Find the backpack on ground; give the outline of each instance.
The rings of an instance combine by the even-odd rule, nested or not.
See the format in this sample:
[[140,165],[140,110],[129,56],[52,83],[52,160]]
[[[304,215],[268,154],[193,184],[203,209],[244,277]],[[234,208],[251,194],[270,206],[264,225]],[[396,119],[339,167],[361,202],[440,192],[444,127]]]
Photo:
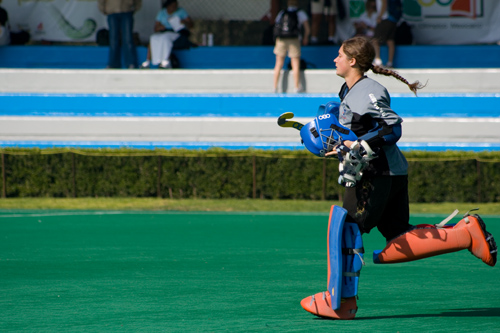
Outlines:
[[298,17],[297,10],[290,11],[288,9],[283,12],[283,14],[276,22],[274,28],[274,37],[287,38],[298,38],[300,33]]
[[172,67],[172,68],[176,69],[181,67],[180,64],[179,58],[173,53],[172,52],[169,58],[170,63]]
[[396,44],[401,45],[411,45],[413,42],[413,38],[412,29],[410,25],[405,21],[401,22],[397,27],[395,33],[395,37],[394,39]]

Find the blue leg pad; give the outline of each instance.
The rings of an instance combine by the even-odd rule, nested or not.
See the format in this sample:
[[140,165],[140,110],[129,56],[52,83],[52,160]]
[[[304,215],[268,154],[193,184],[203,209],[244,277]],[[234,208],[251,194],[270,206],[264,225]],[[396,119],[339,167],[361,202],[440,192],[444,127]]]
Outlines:
[[361,233],[356,223],[344,222],[348,212],[340,206],[332,206],[330,214],[328,229],[328,290],[331,296],[332,309],[336,310],[340,308],[341,302],[341,298],[346,298],[356,296],[358,287],[359,275],[363,262],[363,247]]
[[355,223],[348,223],[344,223],[343,234],[342,253],[343,267],[342,288],[341,295],[343,298],[347,298],[356,296],[358,292],[358,285],[360,273],[363,263],[363,256],[364,251],[361,233],[357,224]]

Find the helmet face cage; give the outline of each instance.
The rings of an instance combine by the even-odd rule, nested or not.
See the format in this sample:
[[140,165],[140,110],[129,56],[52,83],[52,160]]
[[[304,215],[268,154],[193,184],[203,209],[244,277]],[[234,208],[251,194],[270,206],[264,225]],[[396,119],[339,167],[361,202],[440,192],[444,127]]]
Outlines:
[[319,133],[323,148],[323,155],[333,150],[335,146],[339,145],[341,142],[341,136],[336,130],[332,129],[321,129],[320,127],[320,133]]
[[320,125],[320,119],[327,119],[323,115],[329,114],[330,116],[334,116],[338,119],[338,115],[340,103],[332,101],[325,104],[319,106],[317,113],[316,120],[316,128],[318,128],[323,148],[322,152],[322,156],[328,152],[333,151],[334,147],[340,144],[342,140],[342,136],[333,126],[327,127],[324,130]]

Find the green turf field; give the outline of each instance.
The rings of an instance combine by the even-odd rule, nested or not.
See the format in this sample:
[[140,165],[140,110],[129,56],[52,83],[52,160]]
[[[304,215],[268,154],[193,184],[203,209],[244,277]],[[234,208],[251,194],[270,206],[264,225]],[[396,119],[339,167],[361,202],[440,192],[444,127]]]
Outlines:
[[[358,314],[354,321],[336,321],[319,319],[303,310],[299,303],[302,298],[326,289],[326,234],[328,215],[309,213],[235,213],[80,211],[26,210],[22,211],[0,210],[0,331],[65,332],[159,332],[227,331],[233,332],[500,332],[500,300],[499,267],[488,267],[467,251],[463,251],[410,263],[391,265],[374,265],[371,259],[372,251],[384,247],[384,240],[376,230],[364,236],[367,264],[362,270],[359,289]],[[483,216],[488,228],[500,240],[500,216]],[[445,215],[413,215],[411,223],[438,223]]]

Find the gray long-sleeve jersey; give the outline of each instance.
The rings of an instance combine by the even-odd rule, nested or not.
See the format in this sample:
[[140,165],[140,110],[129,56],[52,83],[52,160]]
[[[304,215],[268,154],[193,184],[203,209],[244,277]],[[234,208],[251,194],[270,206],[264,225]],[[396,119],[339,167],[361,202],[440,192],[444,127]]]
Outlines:
[[343,85],[339,94],[341,101],[339,113],[339,122],[350,129],[357,135],[359,139],[366,141],[374,151],[378,151],[379,157],[371,161],[370,166],[365,172],[365,174],[377,175],[407,175],[408,163],[396,144],[401,136],[401,123],[404,121],[390,108],[390,97],[386,88],[371,78],[364,77],[357,81],[349,90],[346,84]]

